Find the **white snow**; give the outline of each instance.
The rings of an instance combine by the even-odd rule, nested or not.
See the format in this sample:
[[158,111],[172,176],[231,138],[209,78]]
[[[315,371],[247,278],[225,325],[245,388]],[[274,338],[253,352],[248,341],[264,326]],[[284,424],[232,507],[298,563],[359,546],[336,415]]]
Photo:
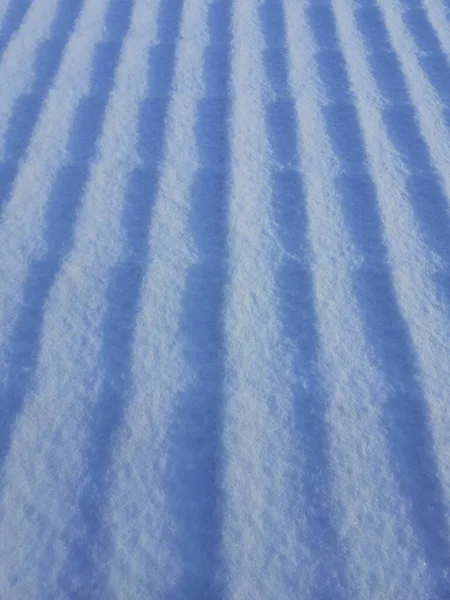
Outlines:
[[37,599],[442,600],[450,597],[450,49],[450,4],[448,0],[0,0],[0,599]]

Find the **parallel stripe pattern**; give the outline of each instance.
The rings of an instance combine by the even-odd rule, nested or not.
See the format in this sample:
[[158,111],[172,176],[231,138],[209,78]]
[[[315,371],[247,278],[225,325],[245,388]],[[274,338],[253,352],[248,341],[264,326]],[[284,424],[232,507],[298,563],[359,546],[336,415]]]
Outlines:
[[450,1],[443,0],[0,0],[0,577],[0,597],[13,599],[298,600],[445,600],[450,592]]

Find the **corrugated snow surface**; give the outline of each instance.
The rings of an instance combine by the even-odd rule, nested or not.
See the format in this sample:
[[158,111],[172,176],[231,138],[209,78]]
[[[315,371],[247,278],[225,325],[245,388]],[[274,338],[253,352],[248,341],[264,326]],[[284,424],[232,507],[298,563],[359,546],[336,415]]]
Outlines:
[[81,599],[128,600],[444,600],[450,598],[450,1],[435,0],[0,0],[0,597],[9,600]]

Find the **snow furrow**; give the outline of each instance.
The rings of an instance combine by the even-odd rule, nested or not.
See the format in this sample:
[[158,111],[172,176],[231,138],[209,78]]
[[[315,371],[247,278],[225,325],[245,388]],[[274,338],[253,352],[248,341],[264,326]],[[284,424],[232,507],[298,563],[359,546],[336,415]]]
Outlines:
[[10,41],[19,29],[25,16],[31,5],[32,0],[11,0],[4,15],[0,17],[0,62],[2,56]]
[[[415,130],[409,112],[402,79],[402,71],[397,66],[394,52],[389,48],[389,39],[383,28],[383,22],[376,6],[365,6],[356,11],[357,21],[365,34],[363,38],[359,37],[349,3],[343,0],[335,0],[335,15],[345,57],[356,98],[358,112],[383,227],[389,268],[391,307],[384,306],[386,320],[385,329],[380,327],[380,318],[376,319],[372,337],[380,361],[384,362],[384,371],[390,374],[390,397],[384,408],[384,422],[393,468],[402,483],[402,492],[407,501],[417,537],[422,547],[437,597],[448,589],[448,506],[445,464],[439,454],[439,443],[443,438],[442,424],[438,424],[436,410],[441,402],[436,395],[438,377],[440,394],[448,381],[448,362],[445,358],[445,347],[449,339],[448,309],[440,298],[435,281],[436,273],[434,256],[424,244],[420,229],[426,221],[415,219],[414,210],[422,200],[415,199],[410,177],[417,177],[415,168],[422,168],[418,176],[427,177],[428,163],[423,155],[423,141]],[[407,147],[424,158],[412,167],[407,162]],[[403,135],[404,153],[397,153],[394,140],[398,140],[399,133]],[[423,187],[433,192],[433,175],[430,171]],[[379,94],[387,89],[396,91],[394,97]],[[438,419],[446,419],[443,405]],[[394,79],[386,85],[385,74]],[[387,293],[381,298],[386,305]],[[383,67],[377,66],[381,56]],[[369,64],[376,79],[371,76]],[[400,119],[402,127],[396,128]],[[397,102],[401,98],[400,111]]]
[[[20,88],[20,95],[16,95],[19,90],[16,80],[20,82],[20,77],[14,77],[15,84],[4,97],[6,101],[0,108],[0,136],[2,148],[2,162],[0,166],[0,196],[2,200],[0,209],[11,193],[23,160],[27,153],[31,139],[61,64],[74,27],[83,7],[85,0],[68,0],[63,3],[58,3],[55,13],[52,17],[50,30],[36,48],[27,40],[34,38],[27,29],[40,25],[42,14],[33,19],[34,13],[30,11],[28,21],[16,43],[22,43],[22,37],[33,52],[32,59],[32,75]],[[9,64],[5,57],[5,71],[12,69],[17,70],[17,63]],[[20,61],[21,70],[26,73],[27,62],[24,67]],[[3,126],[5,117],[7,118],[7,127]],[[0,68],[0,81],[3,75]],[[13,56],[17,61],[17,52]],[[41,13],[46,13],[41,7]]]
[[[411,598],[424,597],[428,584],[420,548],[406,516],[406,503],[392,471],[388,445],[384,439],[384,407],[389,398],[393,377],[378,358],[374,338],[373,322],[378,319],[383,332],[389,334],[389,319],[398,319],[392,292],[371,180],[365,165],[365,154],[344,61],[336,32],[333,13],[329,2],[312,2],[306,9],[288,0],[286,4],[290,52],[292,89],[296,97],[301,139],[300,155],[305,184],[313,259],[313,277],[320,335],[323,373],[328,385],[327,431],[335,514],[339,541],[347,559],[348,587],[344,597],[379,598],[399,598],[406,588]],[[394,565],[389,558],[401,545],[404,554]],[[409,346],[400,339],[402,348],[407,351]],[[386,296],[379,295],[379,285]],[[411,560],[415,568],[411,577]],[[408,383],[415,385],[411,375]],[[376,294],[373,303],[370,293]]]
[[[49,211],[49,226],[53,227],[49,252],[35,267],[42,276],[34,291],[38,304],[35,318],[37,330],[31,340],[36,346],[36,373],[28,376],[29,390],[18,387],[17,401],[25,405],[16,426],[5,465],[3,513],[8,515],[8,529],[17,533],[10,539],[14,547],[3,546],[2,567],[2,589],[8,590],[18,571],[22,576],[14,585],[24,597],[35,598],[82,593],[94,584],[94,578],[85,579],[81,574],[88,574],[90,554],[79,541],[81,532],[96,528],[88,520],[83,494],[93,479],[101,475],[85,458],[99,457],[101,451],[91,451],[92,440],[89,435],[95,427],[95,407],[100,389],[103,363],[101,353],[102,328],[108,301],[107,286],[112,268],[120,256],[121,216],[127,180],[138,161],[132,132],[137,122],[139,104],[145,95],[147,81],[145,65],[149,46],[154,38],[155,5],[147,2],[114,1],[109,2],[105,20],[104,41],[99,43],[92,68],[91,95],[84,100],[94,107],[87,122],[82,102],[75,121],[76,127],[67,152],[74,162],[63,166],[60,172],[66,186],[54,189],[55,197]],[[55,443],[68,461],[55,478],[53,456]],[[74,235],[71,230],[75,215],[65,203],[69,189],[72,193],[68,199],[79,206]],[[19,539],[28,539],[26,555],[18,556]],[[33,557],[27,572],[22,570],[23,561]],[[41,582],[37,573],[43,570],[47,573],[47,580]],[[127,131],[128,143],[124,143],[123,131]],[[25,352],[30,340],[24,338]],[[63,234],[57,232],[63,223]],[[36,278],[33,270],[29,278]]]

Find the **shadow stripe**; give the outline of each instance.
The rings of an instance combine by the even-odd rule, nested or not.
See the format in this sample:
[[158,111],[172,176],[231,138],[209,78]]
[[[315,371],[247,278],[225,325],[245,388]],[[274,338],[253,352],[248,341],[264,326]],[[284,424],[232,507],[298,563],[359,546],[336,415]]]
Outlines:
[[11,194],[22,160],[26,154],[31,139],[54,79],[57,73],[72,31],[84,4],[84,0],[66,0],[58,3],[57,11],[52,25],[51,36],[39,44],[36,52],[34,64],[34,82],[31,90],[19,97],[14,106],[5,135],[5,162],[0,171],[0,210]]
[[182,576],[170,598],[177,599],[222,598],[226,578],[221,554],[223,457],[224,395],[224,296],[227,277],[227,234],[230,157],[229,139],[231,56],[231,20],[232,0],[215,0],[208,4],[207,27],[210,40],[204,52],[203,67],[204,96],[197,106],[195,132],[200,164],[190,191],[189,228],[198,258],[188,271],[179,330],[184,340],[184,353],[187,363],[196,377],[196,383],[177,397],[171,432],[169,461],[172,466],[168,488],[170,507],[180,535],[180,550],[184,565]]
[[6,49],[15,33],[19,30],[24,19],[31,5],[32,0],[11,0],[1,25],[0,30],[0,61]]
[[[127,404],[131,398],[133,382],[132,365],[132,350],[141,289],[148,264],[148,234],[161,176],[160,164],[164,154],[167,118],[176,65],[176,51],[179,40],[184,0],[162,0],[159,9],[157,28],[158,43],[150,49],[148,67],[148,95],[143,99],[139,108],[137,149],[142,165],[132,172],[127,185],[121,222],[124,239],[123,257],[113,269],[107,291],[101,357],[104,381],[90,417],[88,440],[84,460],[89,466],[89,472],[78,505],[80,524],[72,532],[71,551],[62,580],[62,588],[72,597],[79,598],[102,597],[107,593],[107,559],[112,541],[103,531],[104,508],[107,504],[110,485],[107,475],[111,461],[115,437],[122,424]],[[118,30],[115,35],[121,38],[126,34],[121,25],[125,19],[120,14],[124,3],[117,0],[113,22]],[[131,0],[128,4],[131,12]]]
[[[418,379],[417,360],[407,324],[399,307],[393,280],[393,275],[383,238],[382,224],[378,208],[376,187],[370,176],[362,133],[350,86],[345,60],[340,47],[333,10],[327,0],[310,6],[310,22],[319,48],[317,59],[320,76],[330,104],[324,110],[329,138],[341,167],[341,172],[336,181],[348,229],[363,260],[363,266],[355,276],[353,286],[363,316],[366,336],[376,356],[391,391],[390,396],[384,407],[383,416],[391,464],[399,483],[401,492],[410,506],[412,522],[427,559],[427,563],[438,594],[447,586],[444,566],[448,564],[449,550],[442,489],[438,474],[432,436],[429,425],[426,399]],[[366,2],[361,10],[359,22],[369,31],[378,52],[388,41],[384,30],[379,28],[382,22],[375,7]],[[401,91],[400,74],[396,74],[390,86],[394,93]],[[400,111],[395,116],[401,121],[405,113]],[[402,104],[401,109],[408,115],[408,105]]]
[[297,380],[294,397],[297,435],[304,462],[304,471],[299,484],[303,498],[302,505],[310,507],[307,515],[309,538],[298,542],[307,544],[316,557],[315,585],[313,598],[346,598],[346,568],[344,558],[339,551],[330,508],[331,488],[329,465],[329,448],[326,424],[328,401],[317,367],[319,348],[318,319],[314,303],[313,279],[310,261],[311,251],[308,231],[309,227],[303,178],[298,170],[299,160],[297,145],[297,119],[294,99],[291,94],[289,83],[289,67],[286,45],[287,36],[282,4],[279,0],[267,0],[260,5],[260,14],[265,44],[264,61],[267,78],[275,98],[266,105],[266,118],[270,145],[275,163],[272,170],[272,208],[280,241],[286,252],[284,262],[277,274],[277,281],[283,333],[291,342],[294,349]]

